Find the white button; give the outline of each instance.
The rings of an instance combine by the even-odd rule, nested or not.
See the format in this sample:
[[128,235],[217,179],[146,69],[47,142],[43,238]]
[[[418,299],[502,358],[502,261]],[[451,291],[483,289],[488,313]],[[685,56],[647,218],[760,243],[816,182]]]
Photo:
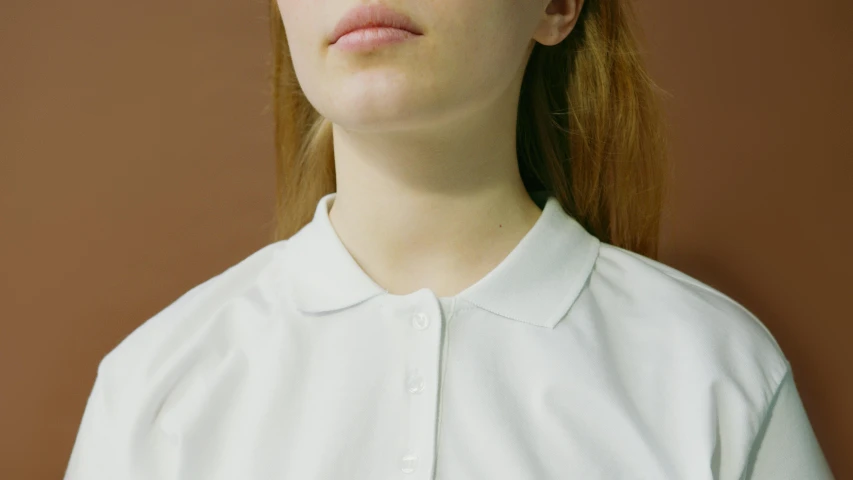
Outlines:
[[411,393],[420,393],[424,388],[424,378],[416,373],[413,374],[409,375],[406,381],[406,386],[407,390]]
[[407,454],[402,457],[400,464],[402,472],[407,473],[413,473],[416,469],[418,457],[413,454]]
[[420,312],[412,316],[412,323],[414,327],[420,330],[423,330],[427,328],[429,324],[429,318],[425,313]]

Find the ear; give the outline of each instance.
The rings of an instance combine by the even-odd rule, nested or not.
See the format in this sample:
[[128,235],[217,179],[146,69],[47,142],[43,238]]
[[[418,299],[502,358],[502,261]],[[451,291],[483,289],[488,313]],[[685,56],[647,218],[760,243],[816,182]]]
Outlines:
[[533,40],[547,46],[556,45],[565,39],[570,33],[577,22],[584,0],[541,0],[546,3],[541,22],[534,33]]

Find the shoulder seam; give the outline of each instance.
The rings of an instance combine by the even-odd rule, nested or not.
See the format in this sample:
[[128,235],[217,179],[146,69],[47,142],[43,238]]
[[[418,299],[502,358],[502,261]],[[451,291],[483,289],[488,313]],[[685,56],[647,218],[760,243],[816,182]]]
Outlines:
[[754,463],[758,445],[763,437],[769,422],[769,414],[777,401],[785,380],[789,379],[793,382],[793,372],[789,361],[786,358],[784,363],[785,367],[782,371],[781,375],[777,375],[778,379],[775,381],[775,385],[770,394],[766,399],[759,415],[759,422],[750,442],[748,454],[739,478],[743,480],[748,480],[751,475],[751,467]]
[[[664,263],[644,256],[635,252],[619,247],[611,245],[613,247],[627,252],[644,263],[670,278],[676,281],[686,285],[697,287],[721,299],[726,300],[737,306],[741,311],[746,313],[767,335],[781,355],[786,364],[789,362],[782,351],[781,347],[769,328],[750,310],[744,305],[727,294],[704,283],[700,280],[692,277],[688,274],[680,271]],[[676,271],[684,277],[677,276],[666,270],[658,267],[655,263]]]

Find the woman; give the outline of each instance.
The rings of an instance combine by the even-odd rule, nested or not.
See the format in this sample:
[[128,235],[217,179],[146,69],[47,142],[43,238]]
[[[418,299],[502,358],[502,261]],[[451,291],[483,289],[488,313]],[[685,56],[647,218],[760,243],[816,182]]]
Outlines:
[[641,64],[628,0],[444,0],[371,3],[342,0],[280,0],[271,3],[278,161],[278,228],[273,242],[217,276],[197,285],[133,332],[102,360],[70,459],[66,479],[540,479],[832,479],[798,395],[788,360],[764,325],[744,307],[712,288],[655,260],[666,173],[666,135],[657,90]]

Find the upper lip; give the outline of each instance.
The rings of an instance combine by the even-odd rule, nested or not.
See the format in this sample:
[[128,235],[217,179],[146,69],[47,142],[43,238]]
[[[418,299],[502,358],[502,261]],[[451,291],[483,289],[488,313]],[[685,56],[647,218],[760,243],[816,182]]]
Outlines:
[[343,16],[334,29],[330,36],[330,44],[335,43],[342,36],[353,31],[364,28],[375,27],[389,27],[401,29],[417,34],[422,34],[421,29],[407,16],[387,6],[380,4],[373,4],[369,5],[360,5],[351,9]]

